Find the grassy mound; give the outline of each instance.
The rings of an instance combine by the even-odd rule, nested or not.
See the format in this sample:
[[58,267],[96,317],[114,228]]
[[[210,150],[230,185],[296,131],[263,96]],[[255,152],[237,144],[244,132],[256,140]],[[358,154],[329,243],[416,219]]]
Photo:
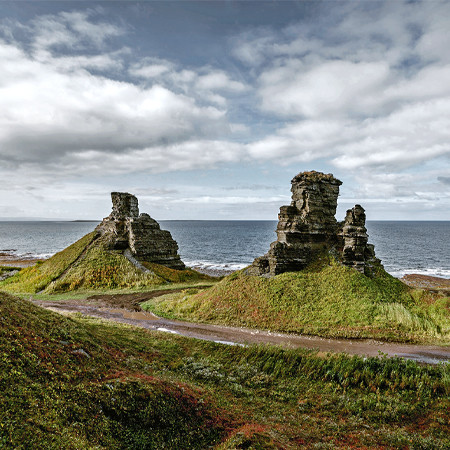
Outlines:
[[152,271],[144,273],[133,265],[120,251],[113,251],[108,249],[106,244],[102,242],[102,238],[92,232],[49,259],[33,266],[22,270],[17,275],[0,282],[0,289],[13,293],[36,293],[41,292],[49,294],[78,290],[120,289],[140,289],[160,285],[169,282],[180,282],[210,280],[212,278],[189,269],[179,271],[155,264],[143,263]]
[[44,289],[54,280],[61,276],[81,255],[91,243],[94,239],[95,233],[93,232],[86,235],[82,238],[62,251],[56,254],[51,258],[43,262],[39,262],[35,265],[21,270],[19,274],[6,280],[1,283],[1,289],[13,292],[38,292]]
[[266,329],[276,331],[295,332],[330,337],[342,337],[353,338],[372,337],[397,341],[450,340],[449,298],[435,297],[418,290],[414,291],[388,274],[380,267],[375,277],[369,278],[352,269],[343,266],[330,259],[324,265],[300,272],[281,274],[272,278],[265,278],[245,275],[243,271],[232,274],[210,289],[199,293],[177,293],[150,300],[142,306],[160,315],[188,320]]
[[223,435],[226,427],[204,392],[190,385],[170,382],[144,374],[132,374],[123,362],[130,355],[100,341],[95,332],[75,321],[37,307],[28,302],[0,293],[0,371],[2,375],[0,381],[0,447],[31,448],[205,448]]
[[450,445],[449,413],[450,366],[426,367],[400,360],[338,356],[323,357],[307,351],[254,346],[246,347],[221,345],[77,316],[65,317],[39,308],[28,302],[0,292],[0,448],[93,449],[145,448],[172,449],[217,449],[258,448],[271,449],[330,448],[421,448],[445,449]]

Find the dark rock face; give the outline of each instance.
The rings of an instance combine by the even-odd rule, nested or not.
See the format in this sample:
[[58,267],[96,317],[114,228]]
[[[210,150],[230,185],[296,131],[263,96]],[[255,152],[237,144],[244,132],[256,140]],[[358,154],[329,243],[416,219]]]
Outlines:
[[256,259],[247,270],[247,274],[269,276],[273,276],[284,272],[302,270],[319,255],[330,251],[346,265],[353,267],[364,274],[369,262],[375,262],[374,247],[367,243],[368,236],[365,226],[365,216],[364,209],[358,205],[348,211],[344,224],[338,224],[335,218],[339,188],[342,182],[331,175],[313,171],[299,174],[292,179],[292,201],[290,205],[281,207],[277,229],[277,241],[273,242],[267,254]]
[[132,255],[139,261],[150,262],[160,264],[174,269],[181,270],[186,267],[178,254],[178,246],[176,242],[172,237],[169,231],[161,230],[159,224],[146,213],[139,214],[138,201],[134,195],[127,193],[112,192],[111,194],[113,205],[112,213],[107,217],[97,226],[96,231],[102,235],[103,239],[112,250],[123,250],[130,249]]
[[366,218],[364,209],[360,205],[356,205],[353,208],[347,211],[342,229],[341,236],[343,241],[342,258],[343,264],[354,268],[360,272],[365,273],[366,266],[369,267],[376,259],[373,245],[368,244],[368,239],[367,230],[365,226],[365,222]]

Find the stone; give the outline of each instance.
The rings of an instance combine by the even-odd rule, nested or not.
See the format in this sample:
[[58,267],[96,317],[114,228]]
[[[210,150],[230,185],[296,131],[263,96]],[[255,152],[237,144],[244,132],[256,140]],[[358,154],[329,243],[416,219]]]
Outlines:
[[139,262],[149,262],[163,265],[178,270],[184,270],[185,266],[178,254],[178,246],[169,231],[161,230],[160,225],[146,213],[139,214],[138,201],[134,195],[128,193],[112,192],[111,195],[113,206],[111,214],[107,217],[97,226],[96,230],[102,237],[110,250],[118,250],[131,253],[131,256]]
[[293,178],[291,182],[292,200],[290,206],[282,206],[278,215],[277,240],[271,244],[268,253],[256,259],[247,270],[249,275],[272,276],[289,271],[298,271],[303,269],[320,256],[326,253],[333,253],[344,264],[364,273],[370,273],[370,266],[376,262],[374,247],[368,243],[368,237],[365,225],[365,213],[363,208],[359,205],[348,211],[345,221],[339,225],[335,217],[340,186],[342,182],[329,174],[312,171],[300,173]]
[[341,237],[343,242],[342,257],[343,264],[354,268],[360,272],[365,273],[367,265],[375,261],[374,245],[368,244],[368,239],[367,230],[365,226],[365,222],[366,218],[364,209],[360,205],[356,205],[351,209],[347,210],[346,216],[342,228]]

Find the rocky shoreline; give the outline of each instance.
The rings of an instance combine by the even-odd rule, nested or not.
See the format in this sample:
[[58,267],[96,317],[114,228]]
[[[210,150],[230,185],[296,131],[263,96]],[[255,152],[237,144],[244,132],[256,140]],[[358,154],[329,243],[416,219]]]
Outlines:
[[432,276],[417,274],[407,274],[402,277],[401,281],[413,288],[422,289],[434,292],[441,292],[447,295],[450,295],[450,279]]
[[12,255],[4,253],[0,253],[0,266],[6,266],[24,268],[32,266],[42,259],[40,259],[29,257],[31,258],[22,258],[15,256],[17,255]]

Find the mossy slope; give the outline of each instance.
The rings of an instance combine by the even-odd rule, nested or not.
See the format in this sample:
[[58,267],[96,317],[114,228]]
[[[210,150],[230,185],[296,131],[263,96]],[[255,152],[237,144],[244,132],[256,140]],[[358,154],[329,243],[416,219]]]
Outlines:
[[91,449],[147,448],[152,449],[219,449],[254,448],[275,449],[322,448],[326,442],[327,448],[449,448],[449,366],[431,367],[397,359],[348,357],[344,355],[325,357],[307,351],[253,346],[246,347],[222,345],[78,316],[67,318],[0,292],[0,448]]
[[150,271],[145,273],[130,262],[121,251],[109,250],[107,244],[93,231],[47,260],[25,269],[21,270],[19,274],[0,283],[0,289],[13,293],[54,293],[78,290],[113,289],[139,289],[163,284],[169,282],[180,282],[204,280],[211,278],[189,269],[180,271],[149,263],[144,263]]
[[144,306],[160,314],[181,319],[267,329],[277,331],[304,333],[330,337],[372,337],[399,341],[448,340],[450,327],[448,309],[450,302],[448,298],[433,298],[421,291],[414,291],[388,274],[380,266],[374,278],[369,278],[352,269],[343,266],[330,259],[326,264],[299,272],[286,273],[270,278],[248,276],[242,271],[232,274],[210,289],[193,295],[173,294],[151,300]]
[[100,341],[93,331],[75,321],[37,307],[26,301],[0,293],[0,448],[10,448],[207,448],[225,433],[225,421],[219,417],[220,412],[211,405],[205,393],[193,386],[163,380],[157,377],[131,373],[125,361],[130,357],[126,342],[122,351]]

